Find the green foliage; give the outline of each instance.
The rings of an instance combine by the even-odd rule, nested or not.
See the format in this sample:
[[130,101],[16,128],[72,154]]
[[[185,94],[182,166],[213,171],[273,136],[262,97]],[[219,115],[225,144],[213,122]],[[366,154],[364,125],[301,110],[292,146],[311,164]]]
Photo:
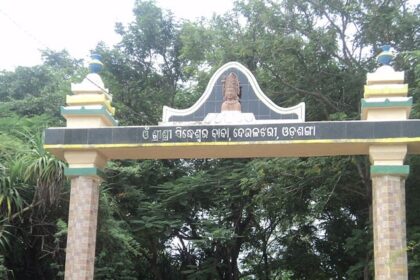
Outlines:
[[[1,220],[0,231],[0,252],[5,252],[10,249],[9,239],[13,236],[12,235],[10,227],[11,227],[9,223],[6,222],[8,221],[3,220],[2,222]],[[4,265],[4,259],[0,261],[0,266]],[[1,257],[3,255],[1,254],[0,254]]]
[[20,182],[16,182],[14,177],[2,176],[0,179],[0,212],[2,216],[6,216],[10,217],[12,213],[18,212],[22,209],[23,203],[17,187],[14,186]]
[[22,118],[12,114],[10,116],[0,119],[0,138],[7,140],[2,143],[0,153],[1,164],[0,175],[0,253],[4,258],[2,273],[12,279],[21,279],[25,277],[40,279],[45,278],[53,279],[55,273],[54,269],[60,267],[55,261],[64,257],[63,235],[59,241],[59,235],[54,236],[54,230],[60,231],[59,224],[55,224],[56,215],[62,211],[57,212],[59,200],[63,193],[62,188],[65,180],[63,174],[64,164],[45,152],[42,147],[41,130],[51,118],[45,115],[29,118]]
[[100,213],[97,245],[99,253],[96,260],[95,279],[122,279],[127,280],[132,279],[136,279],[136,273],[138,269],[136,266],[136,259],[140,258],[140,245],[137,243],[125,222],[119,220],[118,207],[114,198],[109,193],[109,189],[103,188],[101,190],[99,214]]
[[7,275],[9,275],[11,271],[5,267],[4,262],[4,256],[0,254],[0,278],[5,280],[12,279]]
[[[208,160],[119,161],[109,162],[100,195],[95,279],[265,279],[372,279],[371,189],[368,160],[364,157],[313,158]],[[151,1],[135,2],[133,22],[127,25],[117,24],[116,31],[122,39],[114,48],[100,43],[95,50],[102,54],[105,70],[102,76],[113,97],[118,119],[125,125],[157,124],[163,105],[185,109],[194,103],[203,92],[212,74],[220,65],[233,60],[241,62],[253,72],[264,92],[278,105],[285,107],[306,101],[307,120],[337,120],[358,119],[365,75],[376,67],[374,59],[383,43],[390,43],[400,54],[394,63],[395,68],[406,72],[410,95],[414,97],[412,116],[418,118],[419,73],[418,8],[410,6],[408,1],[290,1],[236,0],[232,11],[196,22],[178,20]],[[87,70],[81,68],[82,61],[71,58],[67,52],[43,51],[43,65],[0,72],[0,212],[3,218],[0,225],[0,278],[31,279],[63,279],[67,225],[69,188],[63,176],[64,164],[43,151],[40,134],[42,127],[63,125],[58,111],[70,89],[70,82],[81,81]],[[420,274],[419,195],[417,190],[419,159],[413,155],[409,160],[412,169],[406,183],[407,199],[407,232],[410,275],[414,280]]]
[[160,10],[152,1],[137,1],[134,10],[135,20],[126,27],[120,23],[116,25],[116,31],[121,37],[121,43],[111,50],[102,44],[98,46],[96,52],[102,53],[103,61],[107,66],[104,75],[115,98],[115,104],[118,108],[117,117],[123,124],[155,124],[160,117],[163,105],[174,106],[175,97],[181,90],[179,82],[185,80],[180,65],[183,63],[179,55],[181,44],[178,25],[171,13]]
[[59,107],[65,103],[65,95],[69,93],[70,83],[80,78],[82,73],[85,73],[80,60],[72,59],[66,51],[58,52],[44,51],[43,56],[44,64],[32,67],[17,67],[15,71],[0,71],[0,117],[5,116],[16,115],[20,117],[30,117],[45,114],[51,116],[55,124],[59,124],[60,120]]

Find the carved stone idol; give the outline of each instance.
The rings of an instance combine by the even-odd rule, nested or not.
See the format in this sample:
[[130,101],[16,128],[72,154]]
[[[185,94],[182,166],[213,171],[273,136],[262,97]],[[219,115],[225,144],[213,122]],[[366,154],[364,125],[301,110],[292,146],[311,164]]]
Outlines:
[[241,93],[240,91],[239,80],[236,74],[232,72],[231,71],[223,82],[223,98],[224,102],[223,102],[221,107],[221,111],[241,111],[241,105],[239,101]]

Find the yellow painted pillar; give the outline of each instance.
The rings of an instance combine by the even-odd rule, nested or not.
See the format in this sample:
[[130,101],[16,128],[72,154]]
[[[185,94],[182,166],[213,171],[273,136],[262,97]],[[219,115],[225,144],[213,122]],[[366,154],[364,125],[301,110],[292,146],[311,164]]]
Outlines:
[[[96,150],[71,150],[64,153],[64,157],[69,166],[65,170],[65,174],[71,178],[71,185],[68,228],[65,269],[65,280],[92,280],[94,276],[94,270],[98,211],[100,187],[102,169],[108,160]],[[67,127],[76,128],[91,128],[115,126],[117,122],[113,117],[114,109],[111,105],[112,97],[105,88],[101,78],[98,74],[102,67],[102,63],[94,56],[89,66],[91,73],[79,84],[72,84],[72,95],[67,96],[66,100],[67,106],[61,108],[61,112],[67,123]],[[71,138],[87,139],[93,135],[87,135],[86,130],[72,131]]]
[[[406,243],[405,187],[405,179],[409,172],[409,167],[403,164],[407,151],[407,145],[392,145],[384,144],[369,146],[369,153],[371,164],[373,223],[374,245],[374,267],[376,280],[404,280],[408,278]],[[408,119],[412,104],[412,97],[407,97],[408,85],[404,83],[404,72],[396,72],[389,64],[394,56],[386,45],[383,52],[378,57],[378,62],[384,64],[374,72],[367,74],[367,85],[365,86],[364,97],[361,101],[362,120],[373,121],[396,121]],[[389,129],[385,125],[383,129]]]

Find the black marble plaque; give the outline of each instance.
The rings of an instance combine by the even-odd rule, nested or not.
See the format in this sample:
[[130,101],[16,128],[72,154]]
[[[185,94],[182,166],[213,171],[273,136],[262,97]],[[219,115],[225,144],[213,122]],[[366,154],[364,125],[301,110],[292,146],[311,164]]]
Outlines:
[[420,120],[408,120],[406,121],[395,121],[381,122],[359,121],[321,122],[274,124],[236,125],[173,126],[144,126],[97,128],[50,128],[45,130],[45,145],[76,144],[82,145],[107,144],[127,144],[160,143],[217,142],[293,141],[312,140],[366,139],[403,138],[413,138],[420,137]]

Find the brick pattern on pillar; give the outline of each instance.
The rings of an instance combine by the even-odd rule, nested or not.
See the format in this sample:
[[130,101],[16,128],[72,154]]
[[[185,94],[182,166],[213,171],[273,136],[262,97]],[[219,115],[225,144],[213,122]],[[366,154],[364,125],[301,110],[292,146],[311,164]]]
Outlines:
[[96,242],[97,218],[99,194],[99,179],[94,177],[79,176],[72,178],[71,183],[70,205],[69,212],[68,233],[67,240],[65,278],[67,280],[82,280],[93,279],[94,273],[95,248]]
[[373,209],[374,250],[375,264],[375,280],[404,280],[408,279],[407,264],[405,205],[405,181],[401,176],[395,175],[384,175],[382,176],[372,176]]

